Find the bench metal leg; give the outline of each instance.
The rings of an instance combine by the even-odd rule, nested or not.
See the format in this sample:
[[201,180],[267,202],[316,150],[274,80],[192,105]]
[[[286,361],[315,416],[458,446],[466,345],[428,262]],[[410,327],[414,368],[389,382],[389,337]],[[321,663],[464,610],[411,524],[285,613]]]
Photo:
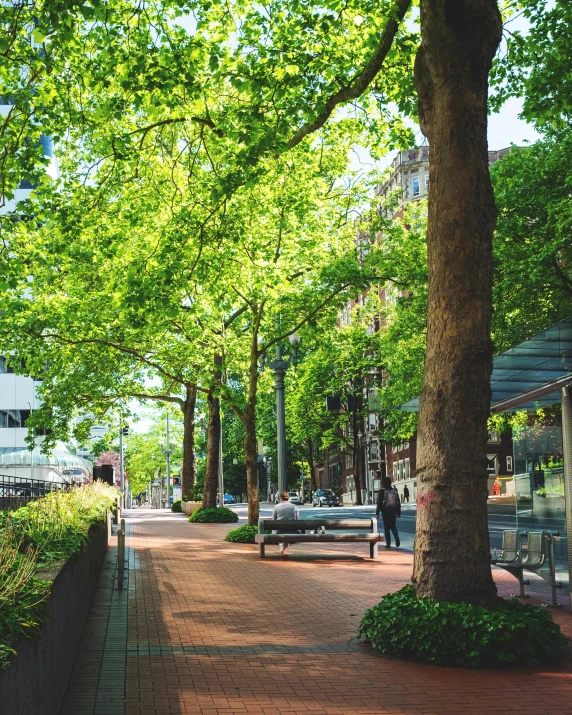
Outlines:
[[377,541],[375,542],[370,542],[370,558],[375,559],[379,558],[378,557],[378,543]]
[[260,543],[259,546],[259,554],[260,558],[264,558],[265,556],[265,545],[264,543]]
[[523,574],[523,570],[522,568],[518,570],[519,591],[519,597],[522,598],[526,598],[527,596],[524,589],[525,583],[524,577]]

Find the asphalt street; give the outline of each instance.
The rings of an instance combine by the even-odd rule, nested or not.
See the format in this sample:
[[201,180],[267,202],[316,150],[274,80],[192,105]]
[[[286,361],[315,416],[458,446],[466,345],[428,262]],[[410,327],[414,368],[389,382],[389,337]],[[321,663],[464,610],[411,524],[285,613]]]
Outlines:
[[[516,528],[535,531],[546,530],[555,531],[562,527],[562,523],[555,520],[519,516],[518,523],[514,514],[499,514],[489,513],[489,531],[491,548],[501,549],[503,530]],[[349,518],[373,518],[375,514],[375,506],[360,506],[325,508],[313,507],[309,504],[299,507],[300,519],[317,517],[342,519]],[[412,503],[404,503],[402,507],[402,514],[397,524],[401,540],[401,548],[412,550],[415,533],[416,521],[416,505]],[[260,516],[271,517],[273,505],[268,503],[261,503]],[[247,516],[247,504],[237,504],[232,508],[242,516]],[[380,518],[377,528],[382,532],[383,526]]]

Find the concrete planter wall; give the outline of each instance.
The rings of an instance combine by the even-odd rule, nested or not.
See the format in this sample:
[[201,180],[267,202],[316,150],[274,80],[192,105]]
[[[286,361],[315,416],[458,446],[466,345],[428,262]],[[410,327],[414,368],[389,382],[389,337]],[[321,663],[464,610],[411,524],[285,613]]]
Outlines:
[[182,512],[189,516],[200,508],[202,507],[202,502],[182,502]]
[[547,494],[544,496],[540,496],[533,491],[533,515],[542,518],[565,519],[565,498],[556,494]]
[[89,613],[107,550],[110,522],[108,517],[108,524],[93,526],[90,531],[90,539],[84,551],[50,571],[38,574],[41,578],[53,581],[52,590],[47,602],[50,614],[38,636],[32,639],[21,638],[13,645],[17,653],[7,669],[0,671],[0,715],[55,715],[60,712],[79,644]]

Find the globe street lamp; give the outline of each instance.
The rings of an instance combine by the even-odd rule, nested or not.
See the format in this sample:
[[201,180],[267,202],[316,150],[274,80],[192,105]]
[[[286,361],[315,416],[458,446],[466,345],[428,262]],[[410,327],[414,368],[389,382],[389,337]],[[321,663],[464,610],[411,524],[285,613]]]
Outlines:
[[298,349],[301,339],[298,334],[294,333],[289,336],[289,341],[292,347],[292,354],[285,360],[282,355],[282,346],[277,343],[276,350],[276,360],[268,362],[269,367],[274,370],[275,376],[276,404],[277,436],[277,481],[278,493],[286,491],[287,487],[286,470],[286,444],[285,421],[284,378],[286,371],[291,364],[296,365]]

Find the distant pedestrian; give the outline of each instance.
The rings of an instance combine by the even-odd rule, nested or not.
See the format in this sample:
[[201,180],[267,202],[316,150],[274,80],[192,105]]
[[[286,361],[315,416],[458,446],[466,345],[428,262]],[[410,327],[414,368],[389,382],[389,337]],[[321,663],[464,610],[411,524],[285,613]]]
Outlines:
[[[289,495],[287,491],[280,493],[280,503],[275,506],[273,512],[273,520],[298,520],[298,511],[294,504],[289,501]],[[284,554],[289,544],[285,542],[279,544],[280,550],[280,554]],[[278,529],[275,533],[292,533],[292,529],[282,532]]]
[[403,501],[409,502],[410,493],[407,486],[404,486],[403,495]]
[[382,517],[384,528],[386,545],[385,548],[391,548],[391,533],[393,533],[396,547],[400,547],[400,540],[395,520],[401,516],[401,504],[397,490],[393,488],[389,477],[382,478],[382,488],[378,491],[376,511],[376,517],[379,518],[380,511]]

